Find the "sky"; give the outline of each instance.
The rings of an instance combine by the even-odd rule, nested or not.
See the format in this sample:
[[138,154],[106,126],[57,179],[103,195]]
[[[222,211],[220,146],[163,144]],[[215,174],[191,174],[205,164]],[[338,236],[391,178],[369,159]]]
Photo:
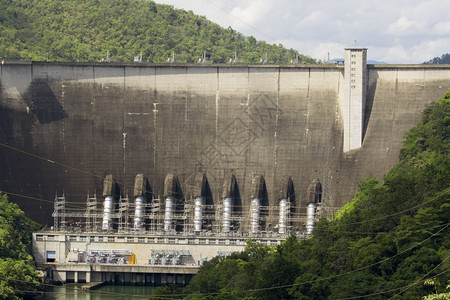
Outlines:
[[368,47],[368,59],[393,64],[422,63],[442,54],[450,53],[450,0],[283,0],[154,0],[158,3],[168,4],[180,9],[191,10],[196,14],[203,16],[225,28],[230,27],[247,36],[251,36],[271,44],[281,44],[287,48],[292,48],[307,56],[322,60],[344,57],[344,47]]

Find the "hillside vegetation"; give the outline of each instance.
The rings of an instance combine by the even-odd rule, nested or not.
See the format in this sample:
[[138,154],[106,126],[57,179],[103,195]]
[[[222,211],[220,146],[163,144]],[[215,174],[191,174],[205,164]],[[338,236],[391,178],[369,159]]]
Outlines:
[[432,59],[428,61],[424,62],[424,64],[450,64],[450,55],[449,53],[445,53],[447,54],[444,54],[440,57],[435,57]]
[[353,200],[341,209],[333,220],[322,219],[316,225],[313,237],[301,242],[292,236],[279,246],[271,247],[249,241],[245,251],[226,257],[217,257],[205,263],[184,291],[163,289],[159,293],[185,293],[188,298],[199,299],[342,299],[419,299],[426,295],[430,299],[450,299],[450,291],[446,289],[450,279],[450,232],[449,228],[450,206],[450,90],[439,102],[429,106],[424,111],[420,123],[407,133],[400,155],[400,161],[384,178],[384,182],[371,178],[361,182]]
[[35,265],[33,257],[29,254],[31,250],[31,231],[37,230],[40,226],[38,224],[26,217],[24,213],[17,204],[8,202],[6,195],[0,193],[0,299],[20,299],[23,297],[30,297],[39,287]]
[[152,1],[140,0],[0,0],[0,57],[7,60],[66,61],[74,62],[78,61],[93,62],[107,58],[108,50],[110,61],[131,62],[142,52],[142,60],[155,63],[165,62],[174,57],[176,62],[193,63],[205,57],[207,62],[226,63],[237,56],[238,62],[251,64],[258,63],[267,56],[267,62],[279,64],[288,63],[298,57],[302,62],[315,63],[314,59],[301,55],[293,49],[286,49],[281,45],[269,44],[263,41],[257,41],[253,36],[247,37],[229,27],[225,29],[201,16],[196,15],[191,11],[175,9],[171,6],[157,4]]

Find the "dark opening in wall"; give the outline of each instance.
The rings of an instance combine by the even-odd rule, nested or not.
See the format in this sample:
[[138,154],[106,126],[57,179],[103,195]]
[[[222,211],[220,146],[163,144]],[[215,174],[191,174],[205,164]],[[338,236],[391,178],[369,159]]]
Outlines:
[[56,260],[56,251],[46,251],[46,262],[55,262]]

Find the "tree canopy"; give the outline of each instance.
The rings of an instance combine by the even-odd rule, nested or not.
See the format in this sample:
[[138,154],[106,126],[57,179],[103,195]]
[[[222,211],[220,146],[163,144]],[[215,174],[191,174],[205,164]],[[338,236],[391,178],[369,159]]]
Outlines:
[[25,216],[24,212],[16,204],[8,202],[7,195],[0,195],[0,299],[19,299],[30,294],[38,289],[39,285],[35,268],[34,260],[30,254],[31,240],[31,231],[39,229],[39,225]]
[[374,299],[417,299],[426,296],[430,299],[448,295],[447,287],[450,279],[450,236],[449,227],[450,205],[450,156],[449,152],[450,122],[450,90],[441,100],[425,109],[419,124],[408,132],[399,156],[400,161],[384,178],[383,182],[374,178],[369,178],[359,183],[354,199],[340,210],[332,220],[322,219],[316,224],[313,237],[303,241],[291,237],[276,247],[265,246],[249,241],[244,251],[227,257],[217,257],[205,264],[184,291],[177,293],[185,293],[194,299],[318,299],[358,297],[370,297]]
[[424,64],[450,64],[450,55],[449,53],[445,53],[447,54],[444,54],[440,57],[435,57],[432,59],[428,61],[424,62]]
[[63,61],[75,61],[93,62],[108,58],[112,61],[121,62],[133,62],[134,57],[142,55],[142,60],[158,64],[174,58],[176,62],[193,63],[204,58],[207,62],[222,63],[230,62],[237,54],[238,62],[251,64],[258,63],[267,56],[267,62],[279,64],[288,63],[298,57],[302,62],[315,63],[314,59],[300,54],[295,50],[285,48],[281,45],[269,44],[263,41],[258,41],[252,36],[247,37],[229,27],[225,29],[203,17],[196,15],[191,11],[175,9],[171,6],[158,4],[152,1],[141,0],[0,0],[0,57],[10,60]]

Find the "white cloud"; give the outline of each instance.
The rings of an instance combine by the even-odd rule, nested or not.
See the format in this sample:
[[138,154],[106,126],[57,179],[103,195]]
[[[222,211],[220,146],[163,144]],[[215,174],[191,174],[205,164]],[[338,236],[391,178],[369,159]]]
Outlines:
[[386,32],[387,34],[395,36],[414,35],[416,35],[426,33],[426,26],[425,22],[421,21],[411,21],[406,17],[401,17],[394,23],[390,24]]
[[427,61],[437,56],[441,56],[442,54],[449,53],[450,37],[444,37],[446,38],[435,39],[421,42],[421,43],[414,46],[411,53],[413,60],[413,62],[416,61],[422,62]]
[[170,4],[204,16],[224,27],[230,26],[247,36],[252,35],[259,40],[264,40],[269,43],[282,43],[285,47],[295,49],[302,53],[318,59],[326,59],[329,51],[332,58],[343,57],[345,47],[354,46],[356,40],[358,46],[367,47],[369,59],[394,63],[420,63],[450,51],[449,46],[443,46],[443,42],[450,33],[450,22],[446,21],[450,10],[450,0],[342,0],[338,1],[332,0],[309,1],[303,0],[175,0],[157,0],[157,2]]
[[433,34],[442,35],[450,34],[450,22],[446,21],[447,22],[440,22],[434,25],[432,29]]
[[270,13],[271,9],[271,6],[269,2],[258,0],[260,1],[251,1],[246,5],[240,5],[233,8],[230,12],[232,15],[236,17],[236,23],[243,23],[238,20],[245,20],[246,23],[251,24],[259,23],[266,15]]
[[317,24],[319,22],[324,21],[325,17],[326,19],[326,14],[322,11],[316,11],[318,10],[314,11],[301,21],[303,22],[301,23],[314,25]]

